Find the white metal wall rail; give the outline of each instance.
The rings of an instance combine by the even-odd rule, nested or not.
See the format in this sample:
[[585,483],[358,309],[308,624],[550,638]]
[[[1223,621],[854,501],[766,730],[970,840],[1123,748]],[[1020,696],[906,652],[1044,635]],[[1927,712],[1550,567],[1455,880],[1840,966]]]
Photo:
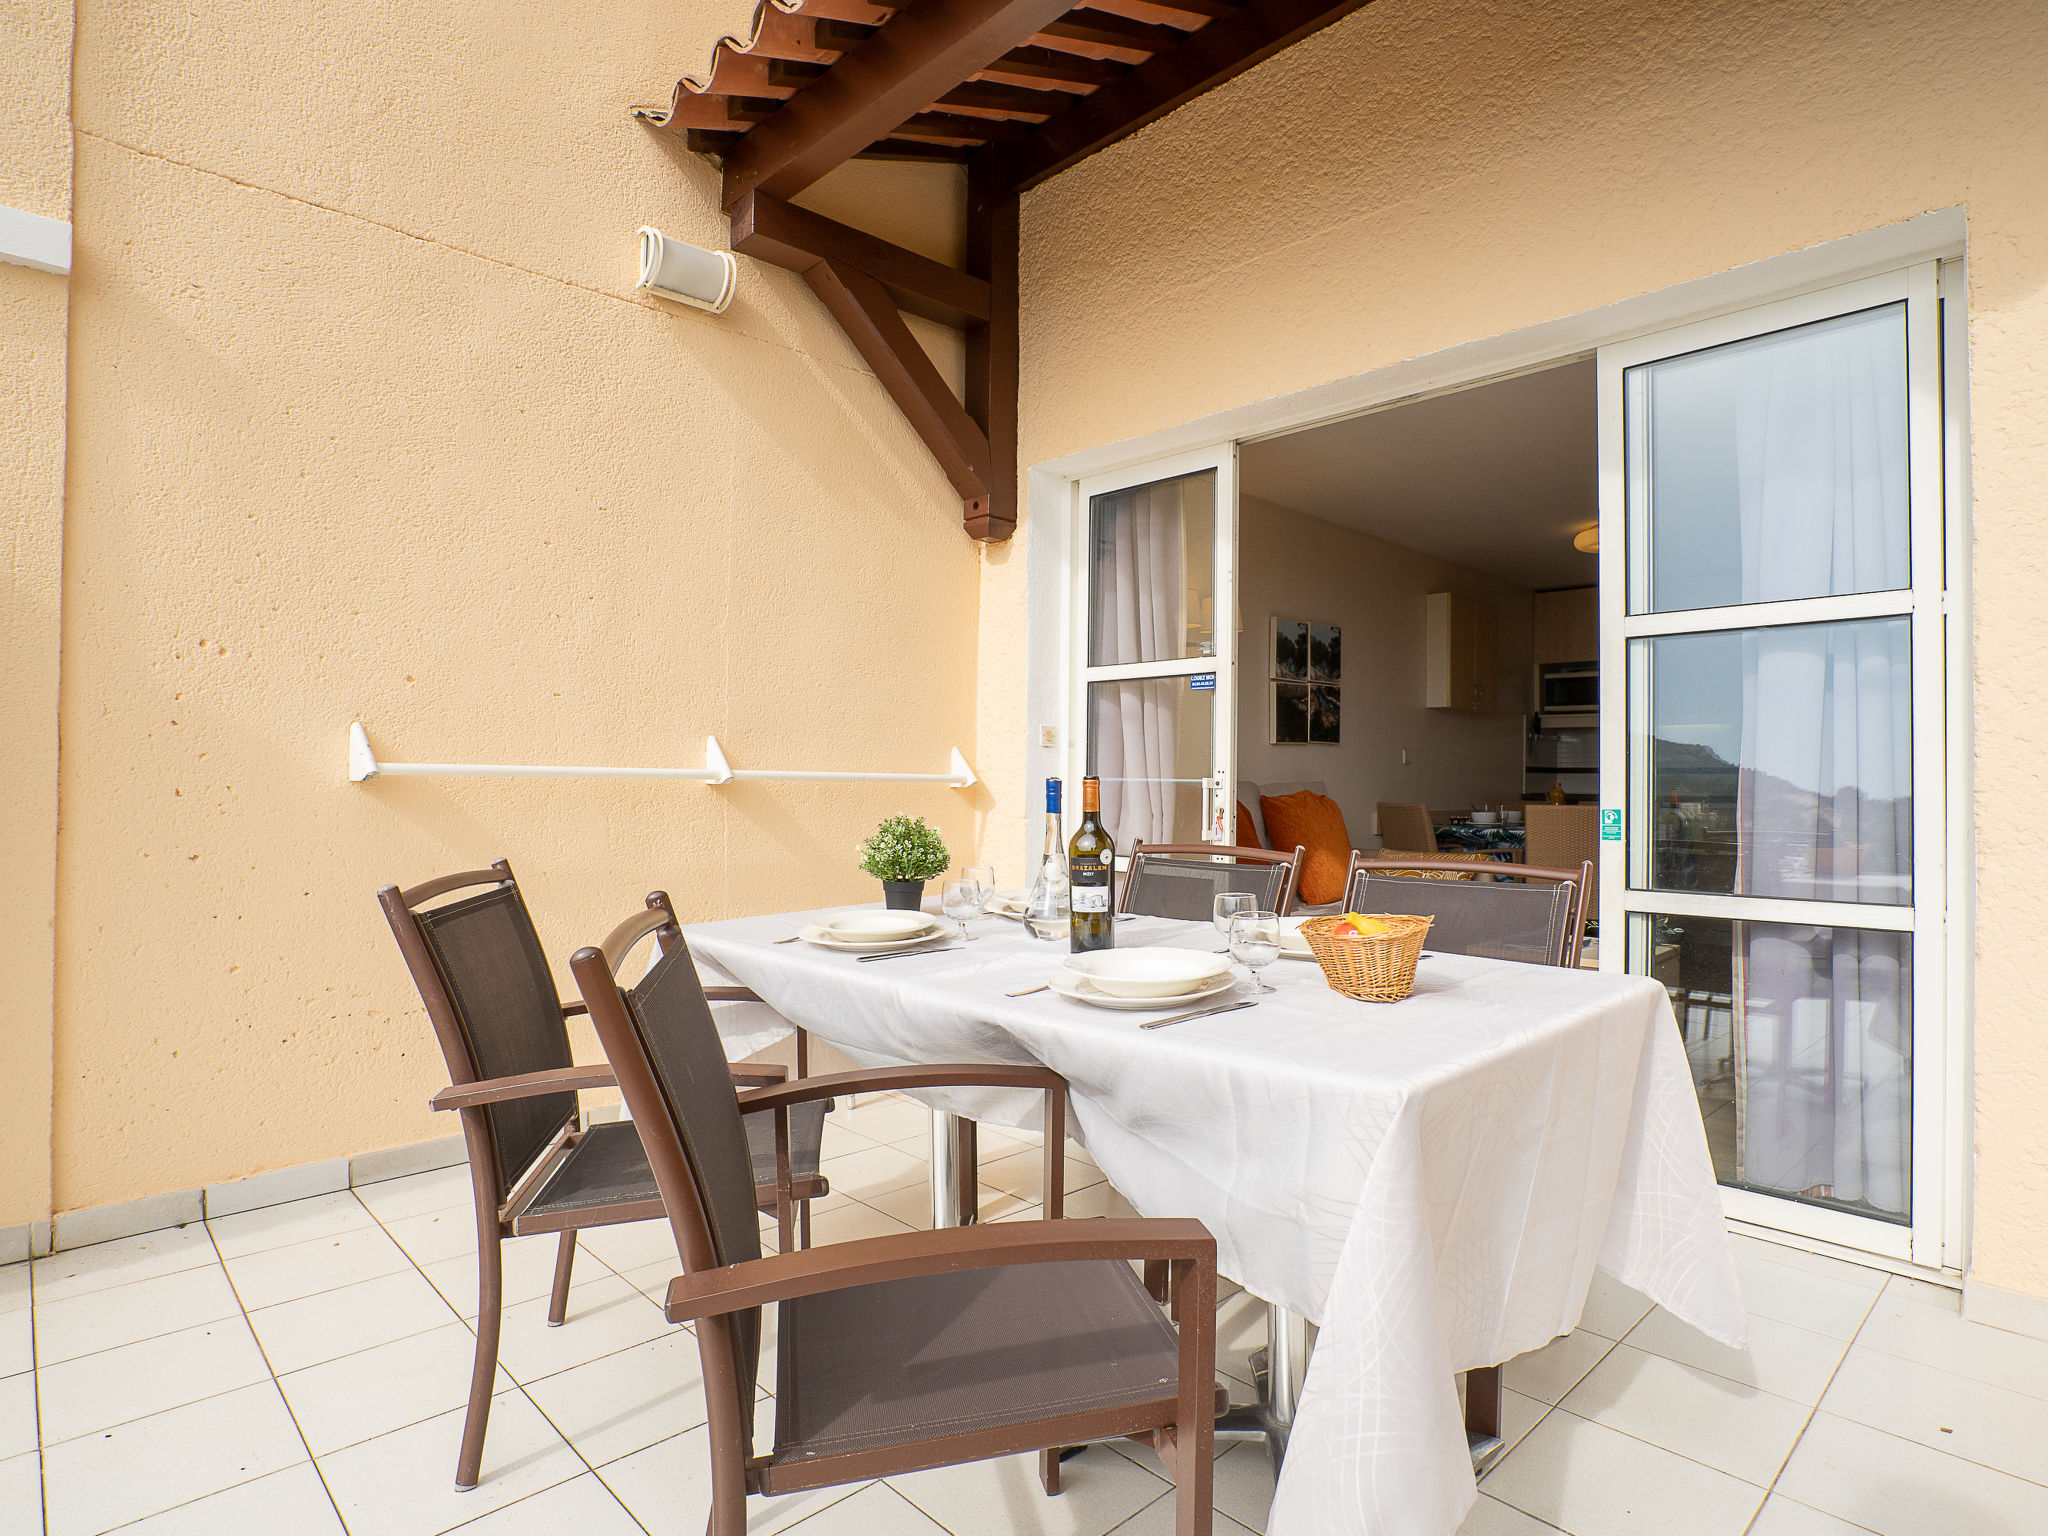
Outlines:
[[699,768],[615,766],[380,762],[372,750],[363,724],[354,721],[349,730],[348,771],[351,782],[362,783],[384,777],[418,776],[486,778],[560,778],[679,779],[719,785],[738,780],[772,781],[933,783],[964,789],[977,783],[977,777],[958,748],[952,749],[950,770],[942,773],[920,773],[811,770],[733,769],[714,735],[706,738],[705,766]]

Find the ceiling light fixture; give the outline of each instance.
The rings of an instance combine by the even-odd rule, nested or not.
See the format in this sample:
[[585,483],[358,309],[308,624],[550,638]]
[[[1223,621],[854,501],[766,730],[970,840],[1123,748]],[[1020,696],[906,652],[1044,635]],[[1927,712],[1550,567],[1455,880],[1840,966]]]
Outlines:
[[1578,551],[1588,554],[1597,554],[1599,547],[1599,533],[1598,524],[1579,530],[1573,537],[1573,545]]

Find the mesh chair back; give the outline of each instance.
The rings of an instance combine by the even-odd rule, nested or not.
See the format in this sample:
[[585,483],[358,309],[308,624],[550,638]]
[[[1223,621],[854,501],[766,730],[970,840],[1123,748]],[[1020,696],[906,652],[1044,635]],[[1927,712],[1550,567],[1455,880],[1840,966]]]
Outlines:
[[1134,851],[1125,887],[1121,911],[1180,920],[1211,921],[1214,913],[1214,896],[1228,892],[1248,893],[1258,900],[1258,910],[1280,912],[1289,892],[1292,860],[1271,863],[1183,854],[1157,854],[1140,847]]
[[[488,1079],[572,1066],[573,1060],[556,985],[518,887],[509,880],[487,892],[413,914],[447,991],[469,1061],[459,1063],[444,1040],[451,1080]],[[482,1106],[498,1163],[499,1199],[505,1198],[520,1175],[578,1115],[577,1095],[568,1092]]]
[[1347,892],[1346,909],[1364,913],[1380,912],[1432,917],[1426,944],[1431,950],[1552,966],[1565,964],[1577,901],[1576,882],[1468,881],[1382,873],[1355,868]]
[[[647,1151],[687,1268],[692,1252],[706,1252],[720,1268],[762,1256],[752,1163],[728,1062],[688,948],[679,930],[661,930],[661,955],[633,988],[621,989],[626,1009],[604,1006],[583,983],[592,1018]],[[731,1317],[743,1422],[750,1421],[759,1354],[760,1312],[756,1309]],[[671,1188],[679,1170],[691,1182],[688,1190]],[[701,1220],[704,1233],[687,1230]]]

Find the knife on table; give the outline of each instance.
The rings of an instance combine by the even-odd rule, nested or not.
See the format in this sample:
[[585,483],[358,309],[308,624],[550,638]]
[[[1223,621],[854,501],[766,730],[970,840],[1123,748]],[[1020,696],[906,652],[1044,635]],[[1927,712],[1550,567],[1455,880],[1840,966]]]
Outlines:
[[1235,1011],[1256,1006],[1256,1000],[1247,1000],[1188,1012],[1141,1024],[1141,1028],[1147,1030],[1157,1029],[1199,1018]]

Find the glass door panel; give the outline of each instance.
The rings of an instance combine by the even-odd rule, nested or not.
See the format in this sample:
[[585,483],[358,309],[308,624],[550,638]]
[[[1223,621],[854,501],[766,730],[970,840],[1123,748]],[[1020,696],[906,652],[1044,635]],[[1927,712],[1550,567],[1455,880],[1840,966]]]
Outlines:
[[1195,687],[1193,678],[1169,677],[1088,684],[1089,731],[1086,772],[1101,779],[1103,821],[1120,850],[1128,851],[1134,840],[1149,843],[1202,842],[1205,832],[1205,793],[1212,770],[1216,690]]
[[1602,689],[1603,778],[1621,844],[1603,863],[1602,918],[1627,936],[1602,956],[1665,986],[1690,1060],[1713,1161],[1733,1215],[1926,1263],[1941,1258],[1940,1127],[1946,789],[1939,321],[1932,265],[1602,349],[1603,664],[1624,686]]
[[1103,820],[1121,853],[1135,843],[1226,841],[1234,800],[1228,788],[1235,743],[1235,694],[1231,680],[1235,651],[1235,448],[1225,446],[1082,482],[1077,532],[1075,653],[1081,658],[1071,739],[1079,748],[1072,771],[1101,778]]
[[1648,430],[1637,496],[1650,541],[1643,589],[1632,594],[1632,610],[1658,612],[1900,589],[1909,585],[1906,304],[1901,302],[1657,361],[1632,370],[1630,407]]
[[1215,472],[1206,471],[1091,497],[1089,511],[1089,666],[1098,666],[1215,656]]
[[1647,970],[1668,990],[1687,1051],[1717,1175],[1722,1184],[1900,1224],[1911,1219],[1913,1005],[1912,936],[1905,932],[1636,913],[1631,923],[1646,931]]
[[1653,811],[1648,825],[1650,884],[1656,889],[1906,905],[1912,900],[1912,739],[1910,619],[1893,617],[1843,623],[1687,633],[1634,641],[1632,663],[1649,671],[1649,718],[1631,749],[1647,757]]

